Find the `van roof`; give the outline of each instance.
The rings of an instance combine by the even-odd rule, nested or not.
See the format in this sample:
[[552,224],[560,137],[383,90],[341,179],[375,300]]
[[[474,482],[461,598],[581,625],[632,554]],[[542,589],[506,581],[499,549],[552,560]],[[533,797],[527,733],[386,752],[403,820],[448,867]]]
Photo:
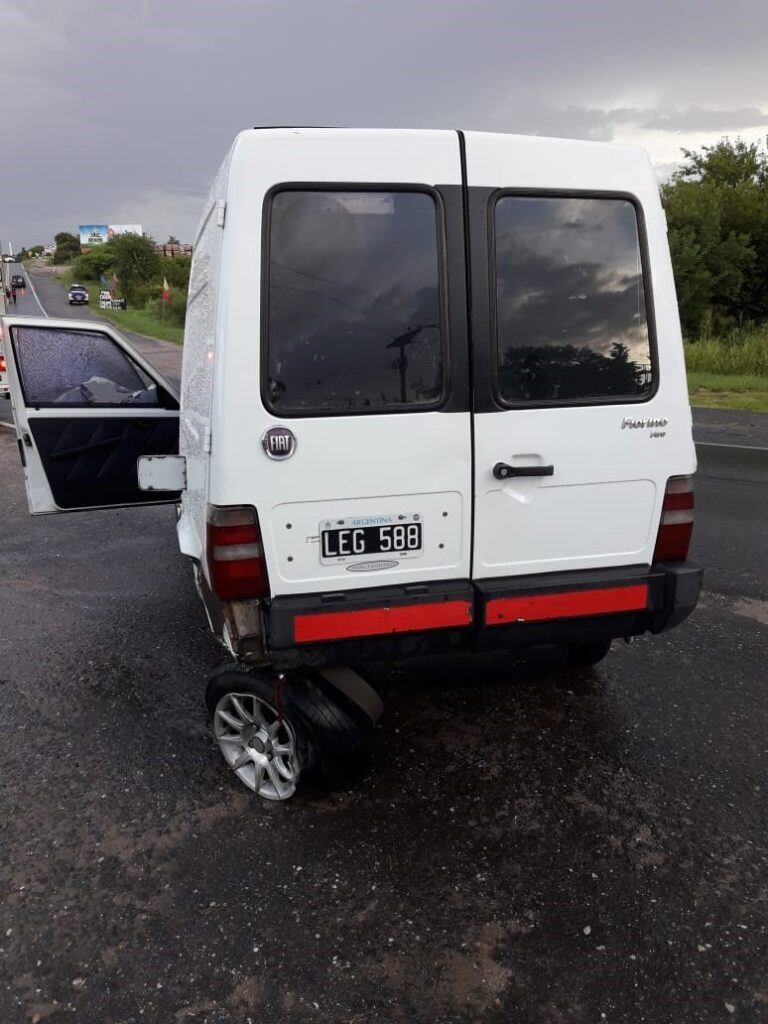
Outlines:
[[258,125],[239,133],[238,138],[248,135],[252,132],[299,133],[320,133],[331,132],[343,134],[354,134],[401,135],[405,134],[424,135],[448,132],[455,132],[463,135],[470,134],[475,137],[494,138],[513,138],[521,142],[529,142],[533,144],[560,144],[564,147],[588,147],[593,150],[614,151],[630,151],[647,155],[645,150],[639,146],[621,143],[542,135],[531,135],[513,132],[497,132],[469,129],[441,128],[382,128],[354,126],[319,125]]

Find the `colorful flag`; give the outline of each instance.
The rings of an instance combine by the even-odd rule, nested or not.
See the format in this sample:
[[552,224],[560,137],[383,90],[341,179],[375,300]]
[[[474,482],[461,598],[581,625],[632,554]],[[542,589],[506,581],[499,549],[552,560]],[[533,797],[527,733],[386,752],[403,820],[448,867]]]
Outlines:
[[164,276],[163,282],[163,286],[162,299],[164,303],[168,302],[170,298],[170,290],[169,285],[166,278]]

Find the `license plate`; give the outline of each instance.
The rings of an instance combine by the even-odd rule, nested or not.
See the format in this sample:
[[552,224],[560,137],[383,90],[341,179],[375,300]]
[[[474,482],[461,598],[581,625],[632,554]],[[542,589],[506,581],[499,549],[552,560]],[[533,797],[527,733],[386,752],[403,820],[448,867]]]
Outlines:
[[422,523],[420,515],[353,516],[342,520],[325,520],[320,525],[320,540],[321,562],[326,564],[343,563],[373,555],[400,559],[418,556],[422,553]]

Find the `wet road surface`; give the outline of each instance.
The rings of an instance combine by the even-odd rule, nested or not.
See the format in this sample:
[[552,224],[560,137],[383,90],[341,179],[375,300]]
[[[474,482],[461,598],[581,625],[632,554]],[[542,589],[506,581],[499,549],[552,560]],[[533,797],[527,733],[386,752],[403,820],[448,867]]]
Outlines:
[[521,1024],[768,1021],[768,552],[764,541],[768,493],[766,453],[707,452],[697,484],[696,554],[709,568],[702,603],[688,623],[667,635],[620,644],[597,670],[566,674],[512,668],[503,659],[373,670],[388,710],[375,737],[372,772],[352,788],[302,794],[287,805],[262,804],[235,783],[209,738],[201,696],[206,676],[227,657],[209,638],[188,569],[178,553],[170,508],[28,518],[12,431],[0,429],[0,688],[3,747],[0,756],[0,1022],[75,1021],[87,1024],[295,1022],[517,1022]]

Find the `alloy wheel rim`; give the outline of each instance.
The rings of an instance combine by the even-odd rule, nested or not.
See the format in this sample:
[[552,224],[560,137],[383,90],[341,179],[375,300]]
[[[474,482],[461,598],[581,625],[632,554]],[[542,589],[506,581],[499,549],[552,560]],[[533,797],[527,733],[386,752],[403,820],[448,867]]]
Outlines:
[[241,781],[250,789],[266,799],[279,801],[289,799],[295,792],[300,773],[295,732],[289,722],[269,704],[253,694],[230,692],[221,697],[215,708],[213,719],[214,733],[223,757]]

